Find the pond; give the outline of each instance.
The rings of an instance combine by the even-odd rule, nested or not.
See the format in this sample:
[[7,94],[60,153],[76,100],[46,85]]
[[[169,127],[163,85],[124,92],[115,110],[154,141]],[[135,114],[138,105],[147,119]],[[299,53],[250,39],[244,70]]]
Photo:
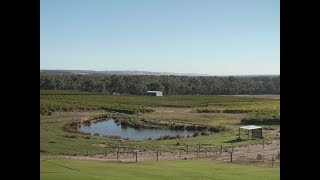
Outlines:
[[134,140],[142,140],[150,138],[155,139],[160,138],[158,137],[167,135],[171,136],[175,136],[179,134],[182,137],[192,136],[195,131],[196,133],[196,130],[181,130],[159,129],[138,129],[131,127],[123,127],[119,124],[115,123],[114,119],[110,118],[105,120],[96,122],[89,125],[81,125],[79,129],[77,129],[81,132],[89,133],[92,135],[96,133],[99,133],[100,135],[113,136],[119,136],[123,138],[128,138]]

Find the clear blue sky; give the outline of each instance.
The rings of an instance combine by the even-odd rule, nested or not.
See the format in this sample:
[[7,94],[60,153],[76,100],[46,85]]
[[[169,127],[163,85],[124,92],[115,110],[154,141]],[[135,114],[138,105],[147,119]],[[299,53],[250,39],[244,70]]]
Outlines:
[[189,73],[202,73],[214,75],[240,75],[263,74],[280,74],[280,0],[41,0],[40,18],[40,69],[106,70],[140,70],[147,71]]

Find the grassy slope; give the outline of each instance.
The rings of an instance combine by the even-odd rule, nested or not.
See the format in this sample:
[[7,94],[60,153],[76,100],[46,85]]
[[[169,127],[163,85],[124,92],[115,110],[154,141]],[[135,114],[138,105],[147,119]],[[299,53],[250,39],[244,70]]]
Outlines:
[[[63,128],[64,124],[71,122],[73,117],[74,118],[78,116],[66,113],[61,114],[56,116],[50,117],[41,117],[40,124],[40,147],[41,153],[48,154],[68,154],[78,155],[76,154],[85,155],[89,150],[89,155],[100,154],[104,154],[104,148],[99,148],[91,145],[94,144],[105,143],[117,145],[117,140],[104,137],[100,136],[89,136],[80,134],[76,134],[76,138],[70,138],[64,137],[70,133],[64,131]],[[206,136],[190,138],[172,140],[154,141],[125,141],[125,145],[133,146],[134,145],[138,146],[140,150],[147,149],[153,149],[155,150],[157,146],[164,145],[170,145],[175,144],[178,142],[181,144],[193,144],[195,145],[199,143],[208,144],[215,144],[217,148],[220,147],[220,144],[225,145],[230,145],[230,141],[237,139],[237,135],[238,131],[236,129],[227,132],[221,133],[216,134],[212,136]],[[235,144],[242,144],[249,143],[249,141],[243,141]],[[195,150],[190,147],[189,151]],[[160,150],[171,150],[166,148]],[[91,137],[88,139],[85,137]]]
[[[117,103],[121,104],[136,105],[136,104],[156,106],[168,105],[189,106],[200,105],[210,103],[215,103],[222,104],[226,103],[231,104],[242,102],[265,102],[280,103],[279,100],[267,100],[251,98],[233,97],[209,96],[204,95],[194,96],[178,96],[156,97],[134,96],[122,96],[95,95],[91,96],[41,96],[41,101],[40,106],[46,108],[44,104],[50,104],[54,106],[63,106],[67,105],[73,107],[77,106],[81,107],[85,106],[92,107],[102,107],[108,104]],[[88,149],[90,155],[104,153],[104,149],[93,146],[91,145],[102,143],[117,144],[116,140],[108,138],[95,136],[88,136],[80,134],[76,134],[75,138],[70,138],[66,137],[69,133],[63,130],[64,125],[73,121],[80,121],[83,115],[75,113],[59,113],[49,117],[40,116],[40,152],[48,154],[78,154],[85,155]],[[126,145],[137,145],[141,149],[156,149],[157,146],[164,144],[176,144],[177,142],[190,144],[207,143],[214,144],[218,147],[221,144],[230,144],[229,142],[236,139],[238,131],[237,128],[241,119],[246,115],[242,114],[228,114],[230,115],[215,113],[188,113],[189,109],[197,109],[196,108],[175,108],[174,113],[166,112],[156,112],[149,114],[143,114],[142,116],[153,119],[176,121],[186,121],[214,125],[220,125],[227,126],[231,131],[211,136],[182,139],[176,140],[154,141],[126,141]],[[81,112],[88,115],[88,117],[103,112],[94,112]],[[164,111],[170,111],[174,108],[161,108],[154,108]]]
[[[215,179],[219,180],[230,179],[279,179],[279,168],[255,167],[250,165],[218,164],[209,160],[181,160],[153,162],[125,163],[100,162],[94,161],[64,160],[48,160],[40,162],[40,175],[42,180],[49,179],[144,179]],[[104,153],[104,148],[99,148],[91,145],[94,144],[103,143],[116,144],[117,140],[96,136],[90,136],[89,140],[86,135],[76,134],[76,138],[67,138],[68,133],[63,130],[64,125],[73,121],[78,121],[85,116],[91,116],[102,112],[79,112],[77,113],[57,113],[50,117],[40,116],[40,146],[41,154],[80,154],[85,155],[88,149],[90,155]],[[205,124],[218,124],[225,125],[233,130],[231,131],[211,136],[190,138],[177,140],[153,141],[126,141],[126,145],[137,145],[140,149],[151,149],[163,144],[169,145],[179,143],[195,144],[200,143],[209,143],[218,146],[221,144],[230,144],[231,141],[237,138],[237,124],[241,118],[237,115],[223,116],[216,114],[197,113],[199,118],[192,117],[182,109],[179,109],[179,113],[175,113],[170,117],[160,116],[164,113],[143,114],[151,118],[167,120],[166,118],[176,121],[190,121],[195,120]],[[84,105],[89,106],[103,106],[111,101],[119,103],[133,104],[137,104],[137,97],[131,96],[126,97],[106,96],[92,96],[88,97],[70,96],[47,97],[42,96],[41,101],[45,104],[47,103],[59,106],[66,103],[73,106],[74,103],[80,106]],[[156,99],[150,98],[139,97],[139,104],[148,105],[176,105],[180,106],[191,105],[200,105],[207,101],[208,102],[207,96],[180,96],[178,97],[166,97],[169,99]],[[248,99],[218,98],[212,96],[211,102],[219,103],[244,101],[248,102]],[[169,111],[173,109],[159,108],[155,108]],[[256,99],[252,101],[265,101]],[[243,144],[249,142],[240,142]],[[215,120],[213,121],[213,115]]]
[[102,179],[108,179],[117,180],[128,179],[132,180],[167,179],[195,180],[200,179],[229,180],[235,179],[240,180],[271,180],[280,179],[280,172],[279,168],[259,167],[248,165],[243,165],[216,163],[209,160],[180,160],[155,162],[131,163],[115,163],[95,161],[73,160],[48,160],[40,162],[40,176],[41,180],[57,180],[55,179],[64,180],[75,179],[79,180]]

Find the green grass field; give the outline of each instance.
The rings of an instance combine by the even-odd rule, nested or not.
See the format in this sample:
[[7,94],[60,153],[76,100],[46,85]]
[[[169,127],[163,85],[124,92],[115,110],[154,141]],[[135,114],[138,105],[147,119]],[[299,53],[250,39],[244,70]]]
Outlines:
[[[88,149],[89,155],[100,154],[104,153],[104,148],[99,148],[92,145],[95,144],[103,144],[107,143],[113,145],[117,144],[117,140],[106,137],[98,136],[90,136],[78,133],[72,133],[65,131],[63,127],[67,124],[73,122],[78,122],[93,116],[104,113],[103,108],[117,104],[126,106],[128,108],[136,106],[151,108],[156,111],[149,113],[129,114],[126,116],[135,117],[141,117],[153,120],[161,120],[173,122],[199,123],[206,125],[220,125],[228,128],[229,131],[209,136],[196,137],[190,138],[158,141],[154,140],[150,141],[136,141],[132,140],[126,141],[126,145],[131,146],[135,145],[142,149],[151,150],[156,148],[161,145],[170,145],[178,143],[183,144],[195,145],[199,143],[208,144],[213,144],[218,147],[221,145],[231,145],[231,143],[235,145],[246,144],[250,142],[235,142],[238,136],[238,128],[241,124],[242,119],[250,116],[255,112],[243,113],[226,113],[222,112],[216,113],[200,113],[196,111],[200,106],[209,110],[222,108],[226,109],[230,108],[243,109],[254,109],[255,111],[262,110],[271,109],[279,111],[280,99],[264,99],[226,96],[200,95],[170,96],[156,97],[121,95],[122,96],[102,95],[40,95],[40,109],[44,112],[52,112],[51,116],[46,116],[40,115],[40,153],[45,154],[86,155]],[[54,94],[55,91],[45,91],[41,94]],[[272,125],[273,128],[279,129],[279,125]],[[57,94],[62,94],[67,92],[60,92]],[[73,93],[68,91],[67,93]]]
[[[259,121],[260,116],[254,116],[258,112],[271,111],[280,112],[280,99],[264,99],[223,96],[200,95],[196,96],[168,96],[160,97],[128,96],[96,95],[79,92],[75,93],[79,95],[40,95],[40,154],[40,176],[42,180],[71,179],[83,180],[98,179],[110,179],[115,180],[128,179],[132,180],[139,179],[181,179],[186,180],[191,179],[242,180],[265,180],[280,179],[280,173],[279,168],[274,168],[249,164],[218,163],[212,160],[206,159],[178,160],[162,160],[158,162],[144,162],[132,163],[59,159],[45,159],[41,157],[50,157],[50,155],[87,155],[91,156],[104,153],[105,149],[94,145],[101,144],[118,145],[118,140],[109,137],[95,136],[65,131],[64,125],[79,121],[107,113],[108,108],[123,108],[128,111],[138,109],[139,113],[129,114],[118,113],[135,119],[136,117],[162,121],[196,123],[207,125],[220,125],[229,129],[228,131],[214,134],[215,135],[169,140],[148,140],[140,141],[127,139],[123,145],[137,148],[141,151],[155,150],[160,147],[159,151],[168,152],[176,150],[170,145],[181,144],[191,145],[188,151],[196,151],[197,144],[213,144],[216,151],[221,146],[234,146],[260,143],[264,140],[236,141],[238,134],[238,127],[242,125],[242,119],[253,116]],[[264,126],[273,129],[266,139],[278,137],[279,124]],[[143,109],[152,109],[154,112],[141,113]],[[43,91],[42,94],[55,94],[55,91]],[[272,117],[274,114],[266,114],[267,118]],[[199,108],[205,112],[198,112]],[[59,93],[72,93],[68,91]],[[230,114],[224,111],[231,111]]]
[[73,179],[80,180],[94,180],[99,179],[104,180],[108,179],[113,180],[164,180],[162,179],[171,180],[175,179],[178,180],[201,180],[205,179],[218,180],[273,180],[280,179],[280,168],[263,167],[259,167],[251,165],[242,165],[226,163],[216,163],[210,160],[199,159],[197,160],[176,160],[156,162],[121,163],[96,161],[74,160],[48,160],[40,161],[40,180],[69,180]]
[[[280,100],[268,99],[261,99],[240,97],[228,96],[200,95],[183,95],[167,96],[159,97],[145,96],[123,95],[119,96],[107,95],[88,95],[88,92],[80,96],[77,91],[76,95],[61,95],[59,92],[59,95],[48,95],[50,91],[48,91],[45,96],[44,93],[40,94],[40,112],[43,114],[49,114],[53,112],[60,111],[87,110],[100,110],[108,108],[116,108],[119,106],[127,109],[141,107],[139,108],[154,107],[204,107],[212,105],[230,105],[232,106],[245,103],[258,102],[263,103],[261,108],[265,108],[264,101],[268,107],[274,102],[277,104]],[[241,108],[247,108],[242,106]]]
[[[86,155],[89,150],[89,155],[102,154],[104,153],[104,148],[95,147],[93,144],[103,144],[107,143],[111,145],[116,145],[118,140],[110,138],[101,136],[91,136],[85,135],[78,133],[71,133],[64,131],[63,126],[67,123],[74,121],[79,118],[96,114],[99,114],[99,112],[77,112],[73,113],[60,113],[50,117],[40,117],[40,154],[53,154],[70,155],[68,154],[77,155]],[[126,141],[124,145],[131,146],[135,145],[137,147],[141,150],[154,150],[161,145],[171,145],[179,143],[184,144],[195,145],[199,143],[206,144],[214,144],[217,148],[221,145],[225,146],[238,145],[244,145],[250,143],[255,143],[262,140],[235,142],[232,141],[238,138],[238,131],[235,125],[229,125],[230,130],[229,131],[209,136],[204,136],[188,138],[170,140],[166,140],[156,141],[158,140],[146,141],[132,140]],[[69,134],[74,134],[73,138],[68,138],[67,135],[71,135]],[[163,148],[162,150],[170,151],[173,149],[167,149]],[[196,145],[193,149],[189,150],[196,150]],[[280,128],[277,126],[272,126],[275,128]]]

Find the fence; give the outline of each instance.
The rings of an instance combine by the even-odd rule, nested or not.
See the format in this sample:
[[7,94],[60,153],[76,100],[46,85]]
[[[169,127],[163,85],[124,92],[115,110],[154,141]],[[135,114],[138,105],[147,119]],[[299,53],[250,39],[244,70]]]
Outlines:
[[280,164],[280,140],[272,140],[270,141],[265,141],[261,144],[248,145],[244,146],[222,145],[218,146],[211,144],[187,144],[179,145],[175,144],[169,145],[162,145],[152,149],[142,150],[135,146],[110,146],[98,147],[103,152],[92,155],[87,150],[87,154],[83,156],[71,154],[67,155],[51,156],[46,157],[59,158],[84,159],[128,162],[151,161],[159,161],[167,159],[184,159],[205,158],[209,158],[219,162],[242,163],[247,163],[266,164],[272,167],[278,167]]

